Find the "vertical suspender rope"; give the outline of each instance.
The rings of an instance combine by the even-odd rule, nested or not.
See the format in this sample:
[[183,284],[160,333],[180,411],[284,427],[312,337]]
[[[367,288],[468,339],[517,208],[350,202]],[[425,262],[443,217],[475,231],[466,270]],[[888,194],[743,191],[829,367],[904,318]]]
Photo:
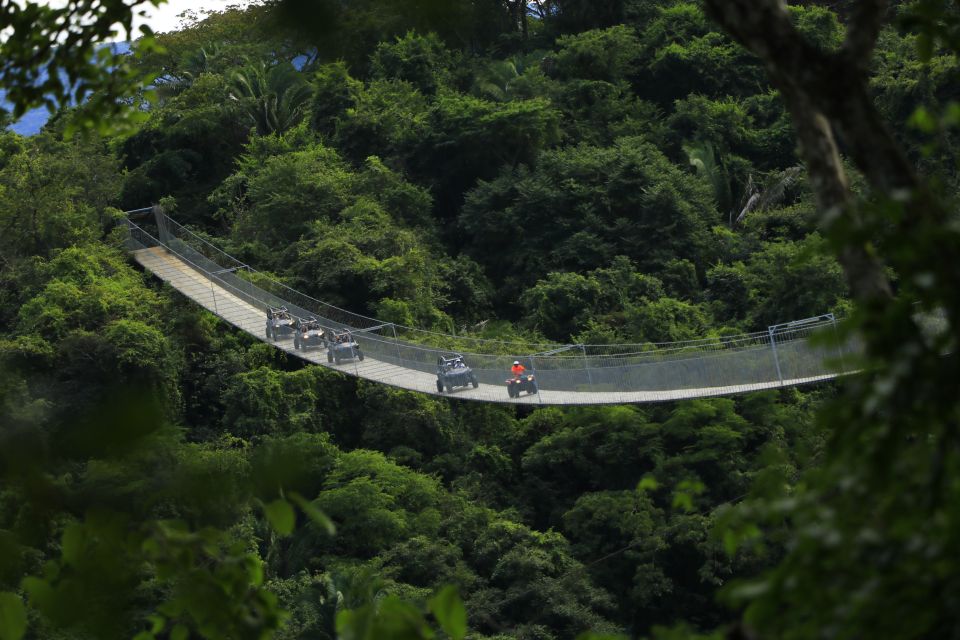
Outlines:
[[834,338],[836,342],[840,369],[840,373],[845,373],[846,369],[843,352],[843,345],[840,339],[840,337],[836,319],[833,313],[831,313],[826,315],[828,316],[832,325]]
[[208,278],[208,281],[210,285],[211,293],[214,309],[215,314],[219,316],[219,312],[217,304],[215,290],[212,279]]
[[543,400],[541,394],[541,381],[536,373],[535,360],[534,355],[530,354],[529,358],[531,366],[531,373],[534,378],[534,384],[536,385],[538,401],[541,404],[543,404]]
[[396,329],[396,325],[393,323],[389,323],[393,333],[393,337],[397,353],[397,366],[402,366],[402,362],[403,360],[401,356],[400,346]]
[[592,375],[587,357],[585,345],[581,344],[580,347],[583,355],[584,367],[587,374],[589,387],[593,387],[593,382]]
[[775,327],[771,326],[768,330],[771,345],[778,378],[781,385],[783,384],[783,378],[780,365],[779,358],[776,346],[775,333]]

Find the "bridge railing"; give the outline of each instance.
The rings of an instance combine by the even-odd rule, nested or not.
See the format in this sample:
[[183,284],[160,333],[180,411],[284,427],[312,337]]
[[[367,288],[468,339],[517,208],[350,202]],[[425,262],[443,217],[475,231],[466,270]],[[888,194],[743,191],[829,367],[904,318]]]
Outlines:
[[[251,268],[162,213],[156,236],[128,219],[129,249],[160,246],[191,267],[201,278],[262,312],[268,307],[286,307],[295,317],[314,318],[327,327],[352,330],[364,353],[377,361],[434,374],[438,357],[460,352],[482,383],[502,385],[514,361],[520,361],[537,379],[542,390],[592,392],[668,391],[754,385],[775,382],[787,384],[844,372],[844,348],[827,340],[811,341],[812,335],[836,330],[836,320],[830,315],[774,326],[764,332],[663,344],[581,345],[533,345],[446,335],[393,324],[351,312],[310,297]],[[265,334],[266,316],[263,312],[257,320],[253,312],[244,321],[243,328],[258,335]],[[216,308],[216,288],[209,286],[214,308]]]

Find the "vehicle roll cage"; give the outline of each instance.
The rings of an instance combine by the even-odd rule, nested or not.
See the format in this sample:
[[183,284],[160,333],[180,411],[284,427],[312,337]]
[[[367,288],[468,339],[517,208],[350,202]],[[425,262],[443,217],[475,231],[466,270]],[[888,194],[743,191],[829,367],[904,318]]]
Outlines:
[[449,357],[439,356],[437,362],[438,368],[447,369],[457,368],[459,366],[467,367],[463,356],[459,354],[455,354]]
[[267,307],[267,318],[271,320],[299,320],[299,318],[294,318],[285,306],[277,308],[273,307]]
[[310,317],[308,318],[296,318],[296,327],[302,332],[306,332],[312,330],[317,330],[325,332],[327,329],[321,325],[315,317]]

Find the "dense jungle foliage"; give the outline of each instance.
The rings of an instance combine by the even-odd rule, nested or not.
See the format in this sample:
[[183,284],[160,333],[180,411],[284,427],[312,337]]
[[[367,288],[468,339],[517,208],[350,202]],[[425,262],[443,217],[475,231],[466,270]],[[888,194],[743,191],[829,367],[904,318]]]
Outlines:
[[[123,252],[120,211],[161,202],[171,215],[243,260],[304,292],[357,312],[425,329],[497,338],[592,343],[672,341],[764,329],[772,323],[851,309],[848,285],[825,237],[787,115],[761,64],[708,20],[700,3],[677,0],[423,3],[426,9],[369,0],[341,3],[350,10],[307,20],[294,2],[229,10],[164,36],[133,65],[156,76],[155,91],[135,128],[93,137],[64,136],[74,109],[63,109],[37,137],[0,133],[0,507],[0,638],[400,638],[439,637],[562,639],[585,633],[668,638],[743,632],[739,606],[753,594],[725,587],[769,570],[794,550],[787,503],[824,457],[832,431],[813,417],[839,393],[835,385],[645,406],[530,410],[433,398],[360,381],[303,363],[231,328],[134,267]],[[894,19],[880,33],[871,69],[875,101],[915,163],[951,195],[955,189],[956,134],[917,105],[936,113],[958,95],[957,58],[945,50],[923,54],[922,38]],[[841,45],[849,2],[803,2],[789,9],[800,32],[824,51]],[[747,496],[782,495],[781,511],[732,517]],[[896,638],[937,630],[938,620],[915,620],[916,627],[886,628]],[[850,629],[798,629],[798,637],[848,637]],[[937,584],[948,590],[957,577],[945,569]]]

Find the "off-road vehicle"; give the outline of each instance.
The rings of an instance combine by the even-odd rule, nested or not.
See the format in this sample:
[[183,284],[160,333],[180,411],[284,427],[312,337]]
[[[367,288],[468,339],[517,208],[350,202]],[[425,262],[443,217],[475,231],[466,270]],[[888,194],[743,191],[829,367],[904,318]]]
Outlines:
[[508,395],[512,398],[518,398],[522,392],[526,391],[530,394],[534,394],[538,393],[538,387],[534,375],[525,373],[506,380]]
[[298,319],[296,323],[296,331],[294,337],[294,348],[300,350],[305,350],[309,347],[315,346],[322,347],[327,347],[326,331],[315,317],[305,319]]
[[356,357],[359,361],[363,361],[364,355],[361,350],[359,343],[355,340],[350,332],[345,330],[333,332],[333,339],[329,342],[328,347],[327,359],[329,363],[333,363],[340,364],[340,361]]
[[295,332],[296,319],[290,314],[286,307],[282,307],[278,308],[268,307],[266,311],[267,318],[266,323],[266,338],[276,341],[281,338],[291,337]]
[[469,386],[477,388],[479,384],[477,379],[471,368],[466,365],[462,355],[455,354],[450,357],[439,356],[437,364],[437,377],[436,384],[438,393],[452,392],[453,388]]

